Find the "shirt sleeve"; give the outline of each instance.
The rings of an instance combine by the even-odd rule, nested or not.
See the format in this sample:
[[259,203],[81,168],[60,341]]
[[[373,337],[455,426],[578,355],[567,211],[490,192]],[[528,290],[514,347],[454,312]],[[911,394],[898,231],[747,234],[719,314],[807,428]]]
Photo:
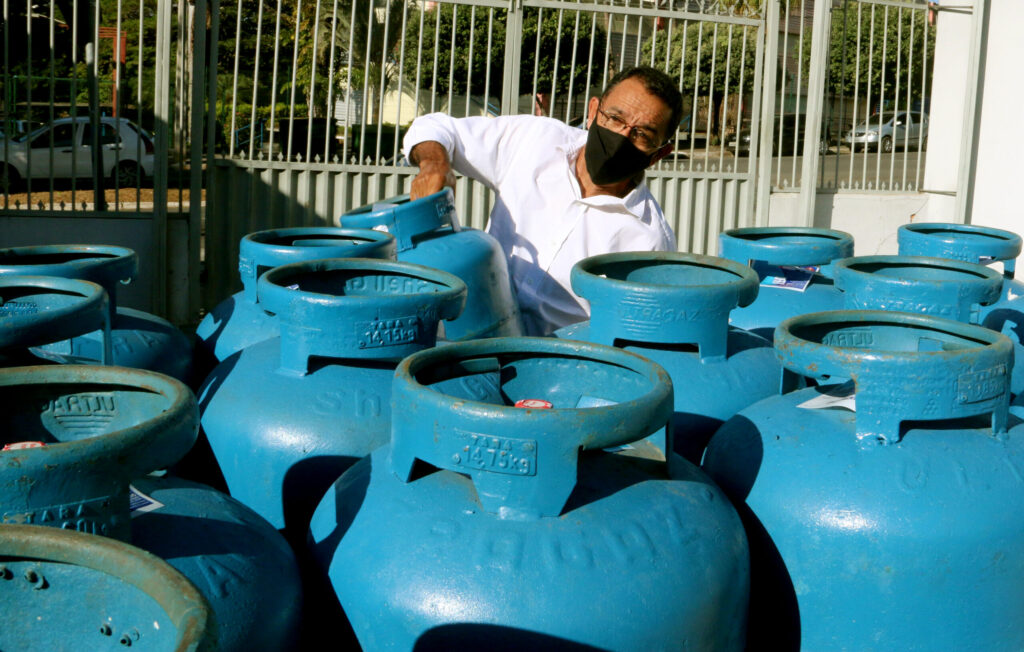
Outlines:
[[482,182],[493,190],[497,190],[518,146],[531,141],[530,124],[519,116],[478,117],[454,118],[443,113],[434,113],[419,117],[413,122],[404,138],[403,151],[407,157],[415,145],[427,141],[436,141],[446,149],[453,168],[456,172]]

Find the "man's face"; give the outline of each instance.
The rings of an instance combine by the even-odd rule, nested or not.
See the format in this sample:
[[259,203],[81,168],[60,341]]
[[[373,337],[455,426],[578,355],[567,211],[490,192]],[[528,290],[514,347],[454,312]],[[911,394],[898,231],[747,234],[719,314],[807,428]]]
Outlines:
[[618,128],[611,126],[607,118],[603,117],[599,124],[625,136],[629,136],[638,132],[648,134],[657,145],[653,147],[644,147],[633,137],[632,142],[644,153],[649,155],[654,154],[651,163],[656,162],[671,151],[671,144],[662,145],[668,136],[671,111],[666,103],[646,89],[642,82],[631,77],[622,81],[612,88],[603,102],[597,97],[590,98],[588,128],[599,115],[598,109],[617,119]]

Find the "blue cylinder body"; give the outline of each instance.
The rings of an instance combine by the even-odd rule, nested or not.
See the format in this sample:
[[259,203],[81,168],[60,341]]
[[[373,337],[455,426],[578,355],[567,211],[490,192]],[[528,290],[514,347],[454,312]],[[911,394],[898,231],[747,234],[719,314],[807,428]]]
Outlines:
[[124,368],[63,365],[0,370],[0,399],[7,408],[0,423],[5,450],[0,451],[0,508],[5,522],[71,529],[132,542],[163,557],[201,590],[220,622],[217,644],[223,650],[285,650],[297,640],[302,594],[295,558],[284,539],[267,523],[233,499],[204,486],[169,478],[147,478],[144,474],[179,459],[196,439],[198,416],[194,396],[181,383],[157,374]]
[[325,258],[349,257],[395,259],[394,237],[386,233],[364,229],[344,229],[336,227],[297,227],[262,231],[246,235],[240,242],[239,257],[239,268],[243,289],[222,302],[206,315],[197,328],[197,358],[206,360],[207,371],[230,355],[251,345],[280,335],[276,316],[264,311],[257,302],[257,279],[264,271],[283,264]]
[[[54,245],[11,248],[0,250],[0,275],[44,275],[92,281],[102,286],[108,294],[110,305],[112,362],[117,365],[160,372],[183,381],[189,378],[191,364],[191,347],[185,335],[166,320],[142,311],[117,306],[117,288],[119,284],[128,282],[137,275],[138,263],[136,252],[124,247],[85,245]],[[55,361],[92,363],[102,360],[105,344],[103,331],[94,332],[40,348]]]
[[200,391],[203,428],[232,496],[242,501],[278,528],[305,534],[313,508],[328,486],[351,464],[387,442],[390,430],[390,385],[396,363],[407,354],[434,345],[439,320],[455,318],[465,299],[466,285],[449,273],[407,263],[362,259],[332,259],[280,266],[264,274],[259,281],[259,302],[279,317],[282,336],[253,345],[219,364]]
[[[769,649],[845,650],[946,649],[971,650],[1020,650],[1024,644],[1024,623],[1017,616],[1024,585],[1024,493],[1020,492],[1024,454],[1024,427],[1008,427],[1007,406],[1011,343],[1006,337],[983,328],[925,315],[871,311],[839,311],[794,317],[780,325],[774,342],[785,367],[783,393],[744,409],[717,432],[705,452],[704,469],[738,504],[751,544],[750,639]],[[820,386],[789,391],[797,374],[818,378]]]
[[135,547],[111,539],[64,530],[20,525],[0,526],[0,582],[0,650],[110,650],[134,646],[153,651],[216,650],[216,627],[208,603],[190,582],[162,560]]
[[[58,342],[106,327],[110,301],[102,287],[92,282],[45,276],[0,276],[0,367],[19,366],[39,364],[44,360],[32,352],[33,347]],[[111,352],[107,350],[104,358],[109,360]]]
[[[555,336],[621,347],[648,357],[664,367],[677,387],[672,424],[673,447],[676,452],[698,465],[706,443],[721,424],[741,409],[777,392],[780,366],[770,342],[761,337],[728,324],[730,310],[753,303],[758,293],[758,277],[749,266],[714,257],[670,252],[608,253],[586,259],[575,265],[571,277],[573,290],[591,304],[591,320],[557,330]],[[647,440],[658,447],[664,455],[665,445],[657,433]]]
[[719,256],[754,267],[761,281],[760,292],[753,304],[730,312],[730,323],[771,340],[775,327],[789,317],[810,312],[841,309],[843,300],[833,286],[831,268],[832,261],[853,255],[853,237],[847,233],[835,230],[797,227],[752,227],[727,230],[719,235]]
[[[897,233],[899,253],[903,255],[931,256],[987,265],[996,262],[1003,262],[1003,280],[1000,295],[996,301],[980,308],[979,323],[988,328],[1005,334],[1020,347],[1024,342],[1024,282],[1015,279],[1015,263],[1022,250],[1022,239],[1020,235],[1004,230],[981,226],[945,223],[917,223],[900,226]],[[1024,390],[1024,376],[1016,371],[1012,389],[1014,395],[1020,395]],[[1017,365],[1022,364],[1021,355],[1022,348],[1018,348]]]
[[[834,265],[834,286],[843,292],[846,309],[891,310],[930,314],[967,323],[981,323],[993,304],[1000,300],[1004,284],[1003,276],[996,271],[982,265],[945,258],[935,258],[920,256],[866,256],[843,259]],[[1024,345],[1014,342],[1014,361],[1010,381],[1011,392],[1016,396],[1024,390]]]
[[[542,649],[680,649],[737,650],[743,648],[748,558],[741,526],[727,499],[697,468],[671,453],[668,461],[604,452],[662,429],[671,413],[671,381],[659,366],[631,353],[588,343],[532,338],[502,338],[454,344],[424,351],[403,360],[394,374],[392,442],[351,467],[328,491],[312,519],[309,542],[314,556],[325,569],[363,649],[463,648],[482,649],[496,641],[513,650],[529,645]],[[512,407],[524,398],[547,401],[552,409]]]
[[397,196],[350,211],[339,218],[340,226],[383,230],[392,233],[396,239],[398,260],[440,269],[461,278],[468,285],[465,308],[457,320],[443,324],[445,340],[456,341],[493,337],[521,335],[523,331],[518,307],[512,288],[505,256],[498,242],[486,232],[459,226],[451,189],[447,189],[412,202],[407,195]]

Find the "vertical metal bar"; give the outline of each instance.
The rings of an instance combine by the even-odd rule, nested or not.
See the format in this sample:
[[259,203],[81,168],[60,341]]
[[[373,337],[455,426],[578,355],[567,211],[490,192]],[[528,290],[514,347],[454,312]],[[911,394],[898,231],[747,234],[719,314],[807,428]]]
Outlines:
[[[754,96],[761,99],[760,112],[760,120],[752,120],[751,150],[757,142],[757,175],[755,211],[755,221],[758,226],[768,225],[769,217],[771,182],[771,167],[772,118],[774,110],[775,90],[778,68],[779,0],[767,0],[766,5],[766,14],[763,24],[759,29],[764,30],[759,39],[759,43],[764,42],[762,58],[763,67],[757,69],[762,73],[759,77],[762,81],[761,93]],[[759,135],[758,130],[762,124],[766,127]]]
[[[476,6],[471,6],[469,44],[467,64],[466,90],[465,105],[465,115],[470,116],[470,100],[472,92],[472,77],[473,59],[475,40]],[[486,108],[486,97],[484,100]]]
[[[374,10],[375,0],[371,0],[369,4],[364,61],[363,86],[363,94],[364,98],[361,123],[360,128],[360,141],[358,157],[358,163],[363,164],[366,149],[365,145],[366,127],[369,107],[372,100],[372,93],[370,87],[370,66],[372,35],[372,31],[374,20]],[[379,125],[378,127],[378,141],[379,139]]]
[[488,9],[488,30],[486,55],[487,64],[485,67],[484,103],[489,107],[491,76],[491,67],[490,63],[492,54],[493,40],[494,14],[494,8]]
[[[3,0],[3,55],[4,103],[4,122],[2,126],[5,132],[10,129],[11,123],[9,117],[12,108],[9,101],[9,96],[11,85],[11,79],[9,61],[9,28],[10,24],[8,0]],[[0,173],[9,174],[8,162],[10,158],[10,147],[8,138],[4,138],[2,143],[4,168],[0,169]],[[5,210],[9,208],[10,183],[11,179],[7,177],[2,186]]]
[[377,139],[375,150],[374,162],[379,164],[381,157],[381,147],[382,135],[384,124],[384,100],[387,83],[386,73],[388,56],[387,45],[390,28],[390,14],[391,0],[384,0],[384,5],[385,21],[381,44],[380,79],[379,96],[377,110]]
[[809,82],[807,90],[808,96],[803,148],[804,152],[800,193],[801,215],[804,226],[812,226],[814,222],[814,213],[817,190],[814,181],[817,177],[817,168],[821,159],[817,154],[817,148],[821,135],[821,119],[824,96],[824,85],[828,53],[828,36],[830,32],[831,3],[816,2],[813,9],[812,35]]
[[983,54],[984,37],[986,18],[986,2],[976,2],[973,11],[973,30],[968,58],[965,94],[965,108],[959,162],[957,200],[955,219],[956,223],[971,223],[974,190],[972,181],[974,177],[976,162],[976,153],[974,149],[974,143],[978,126],[976,119],[979,101],[983,94],[984,76],[980,74],[980,61]]
[[[717,56],[718,34],[719,24],[716,22],[713,27],[712,36],[712,42],[711,65],[708,82],[708,111],[706,123],[705,149],[706,151],[712,144],[711,133],[713,120],[717,111],[714,105],[715,85],[715,69],[717,61]],[[710,168],[710,165],[705,166]]]
[[[314,124],[313,107],[315,103],[316,74],[317,70],[317,62],[319,50],[319,39],[320,17],[321,0],[316,0],[314,19],[314,25],[313,44],[311,60],[311,69],[310,84],[307,97],[307,126],[306,151],[307,161],[313,161],[312,140],[312,136],[314,129]],[[325,137],[325,141],[329,141],[329,133]],[[323,161],[326,162],[326,155]]]
[[[239,70],[239,59],[241,36],[242,0],[238,0],[236,11],[236,23],[233,79],[231,112],[229,150],[229,158],[233,158],[236,153],[236,130],[238,82]],[[249,134],[251,140],[254,136],[254,128],[250,125]],[[254,86],[257,81],[253,79]]]
[[510,2],[506,15],[506,30],[504,56],[503,79],[501,100],[502,106],[501,111],[503,115],[510,115],[518,113],[519,77],[521,63],[523,27],[524,16],[521,2]]
[[[754,219],[752,224],[759,224],[760,197],[758,193],[758,175],[760,168],[754,164],[760,160],[755,158],[760,135],[760,115],[762,100],[762,73],[765,69],[765,61],[771,61],[772,70],[777,68],[777,60],[765,55],[765,41],[768,31],[774,32],[777,39],[777,13],[775,23],[772,30],[766,30],[767,20],[762,20],[755,33],[755,64],[753,70],[754,83],[752,96],[754,105],[751,109],[751,145],[748,153],[747,178],[751,191],[743,193],[743,199],[741,209],[743,216],[751,215]],[[770,13],[770,8],[775,2],[766,2],[766,7]],[[766,191],[765,198],[769,198]]]
[[[909,10],[909,41],[907,50],[908,54],[906,81],[906,90],[905,105],[907,114],[917,127],[918,139],[920,142],[921,136],[921,128],[919,118],[914,116],[911,109],[913,56],[915,25],[917,11]],[[901,174],[901,181],[903,189],[907,191],[907,157],[909,153],[908,133],[904,143],[904,152],[902,169]]]
[[788,74],[788,46],[789,28],[791,9],[790,4],[790,0],[786,0],[785,6],[786,10],[785,26],[783,33],[783,44],[780,53],[783,64],[782,63],[783,72],[779,87],[779,99],[777,135],[777,139],[778,145],[777,149],[780,155],[776,160],[777,165],[776,170],[776,183],[781,185],[782,174],[781,170],[782,166],[782,155],[784,143],[782,142],[783,130],[783,117],[786,111],[786,85]]
[[409,5],[403,2],[402,11],[402,23],[398,48],[399,54],[397,94],[398,98],[395,119],[395,137],[393,138],[392,157],[393,164],[397,164],[398,160],[398,154],[400,147],[400,125],[402,124],[401,115],[404,93],[404,76],[405,46]]
[[[352,71],[354,60],[353,54],[355,45],[354,42],[354,33],[356,18],[355,9],[357,4],[353,1],[350,8],[349,31],[348,49],[346,49],[347,59],[346,86],[345,84],[347,101],[346,101],[345,132],[345,138],[343,142],[342,161],[344,163],[349,161],[349,146],[353,130],[349,119],[354,113],[352,105],[354,98],[352,83]],[[365,107],[365,99],[363,103]]]
[[583,121],[582,125],[586,128],[589,117],[589,104],[592,81],[592,74],[594,62],[594,52],[596,36],[596,25],[598,18],[596,13],[590,13],[591,24],[590,39],[590,44],[588,54],[587,70],[585,80],[583,103]]
[[[867,74],[865,81],[866,92],[865,105],[865,113],[864,124],[869,126],[871,105],[871,74],[873,66],[874,50],[874,35],[876,18],[875,11],[875,5],[872,4],[871,8],[869,38],[868,56],[866,64]],[[865,150],[862,159],[862,176],[861,187],[867,190],[867,166],[869,155],[868,153],[869,145],[865,142]]]
[[734,30],[734,25],[729,24],[727,34],[728,41],[726,54],[725,73],[723,88],[723,99],[724,115],[721,120],[719,132],[719,169],[722,170],[724,165],[724,153],[726,148],[725,137],[725,133],[729,112],[729,84],[730,78],[732,54],[732,45]]
[[258,0],[257,25],[253,79],[252,99],[249,132],[248,158],[251,162],[254,156],[254,148],[256,137],[256,122],[257,90],[260,88],[259,79],[260,55],[262,47],[262,34],[263,0]]
[[[49,48],[50,52],[49,63],[49,123],[52,125],[54,121],[55,61],[55,37],[54,30],[55,18],[54,7],[55,3],[51,0],[50,5],[48,22]],[[54,169],[54,149],[51,145],[49,167],[51,171],[49,182],[49,209],[54,210],[54,176],[52,172]],[[120,10],[120,3],[117,8]]]
[[435,15],[435,32],[433,52],[434,53],[433,60],[431,94],[431,104],[430,113],[436,112],[437,85],[439,62],[439,53],[441,42],[440,36],[441,18],[441,10],[439,5],[434,8]]
[[338,0],[333,0],[332,7],[328,81],[328,88],[327,111],[325,121],[325,131],[328,135],[325,140],[323,160],[329,162],[330,145],[336,130],[335,123],[334,89],[335,59],[337,31],[337,16]]
[[448,77],[449,80],[447,104],[449,113],[452,113],[453,103],[454,77],[455,49],[455,35],[457,32],[457,17],[459,5],[452,5],[452,22],[449,58],[450,63]]
[[282,10],[282,0],[278,0],[276,12],[275,35],[273,47],[274,47],[274,58],[270,102],[269,135],[269,146],[268,151],[272,157],[274,142],[274,134],[275,126],[278,70],[279,64],[280,38],[280,29]]
[[[551,91],[549,101],[549,108],[548,115],[554,117],[555,115],[557,82],[559,70],[560,52],[561,38],[560,38],[563,22],[564,10],[558,9],[558,16],[557,28],[555,36],[556,40],[555,45],[555,53],[552,65],[552,72]],[[538,25],[538,43],[540,36],[540,25]]]
[[[419,115],[420,109],[421,76],[423,60],[422,56],[423,48],[423,41],[425,17],[426,11],[423,7],[418,10],[419,20],[419,24],[417,44],[416,71],[414,84],[415,88],[414,104],[417,115]],[[436,43],[435,45],[435,53],[436,51]]]
[[[142,99],[143,57],[138,55],[136,79],[136,116],[137,124],[141,129],[144,128],[142,113]],[[141,53],[143,48],[144,28],[144,4],[143,0],[139,0],[139,10],[137,51]],[[141,137],[136,140],[136,152],[137,160],[142,160],[144,148],[144,144]],[[137,201],[136,210],[137,214],[141,212],[141,198]],[[157,154],[154,150],[154,160]],[[141,188],[138,194],[141,195]]]
[[[121,59],[122,53],[121,42],[122,9],[121,0],[118,0],[116,8],[114,47],[114,64],[113,113],[116,120],[116,136],[114,152],[115,157],[114,172],[115,210],[120,210],[120,181],[117,171],[120,165],[120,156],[122,139],[120,135],[123,116],[120,106],[122,102],[121,91]],[[136,176],[136,205],[140,194],[142,171],[138,165]]]
[[[296,81],[298,62],[299,30],[301,23],[302,0],[297,0],[295,11],[295,26],[293,40],[293,59],[291,69],[289,100],[289,114],[288,135],[287,142],[285,146],[285,161],[291,161],[294,141],[294,137]],[[307,131],[309,127],[307,124]]]
[[[26,60],[26,114],[27,123],[30,127],[32,123],[31,115],[32,105],[32,57],[28,56]],[[32,149],[30,141],[26,149],[27,164],[26,187],[28,209],[32,208]],[[26,0],[26,50],[30,55],[32,51],[32,0]],[[92,67],[88,64],[90,51],[87,44],[86,54],[87,65],[92,72]],[[53,136],[51,129],[50,138],[50,148],[52,151]],[[90,94],[92,91],[92,83],[88,87]],[[95,48],[95,36],[92,41]],[[90,34],[94,31],[90,29]],[[89,100],[92,101],[92,95]]]
[[538,105],[543,112],[543,106],[539,104],[537,91],[538,85],[540,50],[541,26],[543,19],[543,7],[537,9],[537,22],[534,57],[534,67],[532,81],[531,105],[533,106],[533,112],[536,113]]
[[[157,0],[156,61],[154,99],[155,135],[153,229],[153,246],[150,254],[154,270],[167,270],[167,206],[168,160],[166,154],[169,150],[169,123],[171,119],[169,99],[170,77],[171,4],[171,0]],[[153,304],[158,313],[163,312],[166,305],[166,274],[154,273],[152,283]]]
[[[922,21],[923,25],[922,75],[921,78],[921,92],[922,102],[920,114],[924,116],[924,98],[928,97],[927,81],[928,61],[928,48],[929,32],[926,18]],[[915,179],[915,188],[920,188],[921,178],[921,154],[923,150],[924,142],[924,138],[919,138],[918,147],[918,152]]]
[[606,25],[605,34],[606,41],[605,48],[604,65],[600,84],[602,92],[606,83],[609,81],[609,70],[611,54],[611,31],[613,18],[612,14],[605,14]]
[[[90,34],[93,41],[86,45],[86,62],[89,73],[89,96],[90,108],[91,144],[92,176],[94,187],[94,211],[106,211],[105,192],[103,181],[103,158],[100,143],[100,130],[101,126],[99,103],[98,68],[98,54],[100,11],[100,4],[98,0],[93,0],[92,22],[90,26]],[[31,107],[31,97],[28,103]]]
[[[797,157],[802,155],[806,156],[810,153],[806,151],[801,152],[798,134],[801,133],[799,117],[801,112],[801,90],[803,90],[803,52],[804,36],[806,32],[806,15],[805,0],[800,0],[800,26],[799,30],[800,36],[797,46],[797,75],[794,112],[792,117],[794,130],[792,170],[791,175],[794,185],[797,185],[796,164]],[[800,178],[799,183],[801,188],[805,185],[813,182],[813,178]]]
[[[187,319],[196,314],[191,309],[199,304],[199,243],[203,218],[204,152],[207,160],[207,174],[212,174],[214,163],[217,91],[216,67],[217,37],[219,30],[219,0],[212,0],[212,7],[207,4],[207,0],[195,0],[195,10],[193,14],[194,36],[192,67],[193,100],[190,151],[190,181],[187,258],[188,295],[184,302],[171,300],[170,306],[179,306],[183,303]],[[209,11],[211,22],[209,37],[213,40],[208,58],[207,45],[207,17]],[[204,135],[204,119],[207,129]],[[203,106],[207,107],[204,115]]]
[[573,93],[573,83],[575,79],[575,69],[577,54],[579,37],[580,17],[581,12],[576,11],[574,24],[573,41],[569,72],[569,83],[567,95],[567,105],[565,123],[571,124],[571,112],[574,104]]
[[879,96],[878,128],[879,136],[877,154],[875,158],[875,184],[876,189],[880,189],[880,183],[882,151],[882,141],[881,128],[883,123],[882,119],[885,114],[885,91],[886,65],[885,65],[888,41],[888,32],[889,6],[884,6],[883,37],[880,65]]
[[[900,110],[900,90],[902,54],[902,26],[903,8],[897,9],[897,36],[896,55],[897,57],[895,78],[894,101],[894,106],[897,116]],[[893,181],[895,161],[895,151],[898,144],[895,132],[893,135],[893,150],[889,162],[889,175],[888,186],[890,190],[893,190]],[[909,131],[904,124],[904,161],[906,152],[906,139],[909,135]],[[909,106],[903,106],[908,115],[909,117]]]
[[[745,83],[745,64],[747,57],[749,27],[744,26],[742,29],[742,42],[741,55],[739,69],[740,76],[737,94],[737,105],[735,129],[736,133],[736,145],[733,154],[736,161],[735,171],[739,172],[739,133],[742,128],[743,118],[744,112],[743,107]],[[753,152],[748,152],[748,170],[749,168],[749,156],[753,156]],[[755,142],[753,133],[751,133],[751,143]]]
[[699,97],[700,79],[700,63],[702,52],[703,30],[704,26],[703,22],[698,21],[697,26],[697,45],[695,62],[694,85],[692,99],[692,112],[690,128],[690,150],[689,157],[692,162],[694,157],[695,145],[695,135],[697,131],[697,109]]

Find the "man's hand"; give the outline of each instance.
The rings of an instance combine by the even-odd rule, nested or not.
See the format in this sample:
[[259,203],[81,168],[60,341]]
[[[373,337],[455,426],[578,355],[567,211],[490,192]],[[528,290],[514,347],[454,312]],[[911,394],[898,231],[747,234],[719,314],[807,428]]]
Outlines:
[[440,143],[433,141],[425,141],[416,145],[410,153],[410,161],[419,166],[420,171],[411,183],[410,198],[414,200],[438,192],[446,186],[455,188],[455,176],[451,169],[447,151]]

